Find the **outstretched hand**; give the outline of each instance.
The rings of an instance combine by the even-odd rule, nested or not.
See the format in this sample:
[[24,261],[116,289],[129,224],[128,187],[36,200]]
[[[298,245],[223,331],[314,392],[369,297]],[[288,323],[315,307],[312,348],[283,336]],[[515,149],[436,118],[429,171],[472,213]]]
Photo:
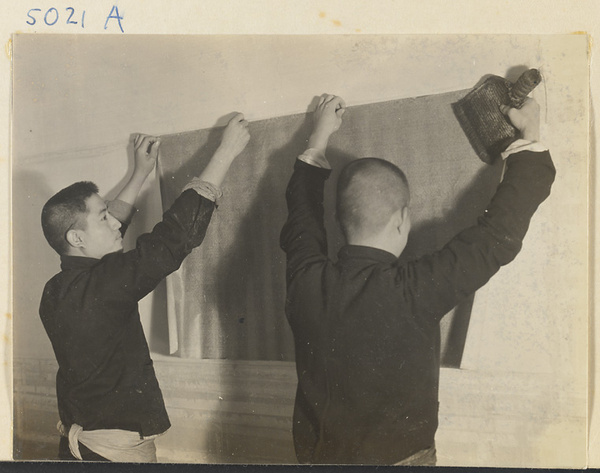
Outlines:
[[157,137],[142,134],[138,134],[134,141],[135,167],[134,172],[137,172],[141,174],[145,177],[153,170],[156,164],[159,151],[160,141]]
[[342,117],[345,111],[346,107],[344,100],[340,97],[333,95],[322,95],[313,115],[314,127],[314,131],[322,131],[320,132],[331,134],[338,130],[342,122]]
[[514,126],[520,131],[523,138],[530,141],[539,141],[540,125],[540,108],[537,102],[531,98],[527,98],[523,105],[520,109],[512,108],[506,105],[502,105],[500,108],[502,112],[506,115]]
[[248,131],[248,123],[245,119],[243,113],[237,113],[228,123],[224,130],[221,142],[208,164],[201,174],[199,179],[209,182],[215,186],[220,187],[223,182],[227,172],[234,159],[242,152],[250,139],[250,135]]
[[342,121],[342,117],[346,109],[346,105],[343,99],[337,96],[324,94],[320,99],[318,104],[313,114],[313,131],[309,140],[309,148],[318,148],[324,151],[327,145],[330,135],[337,131],[341,125]]
[[147,177],[154,168],[158,159],[160,140],[156,137],[142,134],[138,134],[134,139],[134,169],[131,176],[116,198],[133,206],[143,184]]
[[225,128],[220,146],[220,150],[230,156],[232,159],[238,156],[244,149],[249,141],[250,137],[248,130],[248,121],[246,121],[242,113],[237,113],[228,123]]

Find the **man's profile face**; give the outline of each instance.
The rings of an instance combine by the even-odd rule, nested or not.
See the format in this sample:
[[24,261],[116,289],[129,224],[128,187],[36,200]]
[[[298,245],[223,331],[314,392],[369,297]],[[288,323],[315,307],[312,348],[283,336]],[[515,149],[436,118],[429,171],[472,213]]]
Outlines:
[[84,239],[85,251],[86,256],[99,259],[108,254],[123,249],[122,236],[119,230],[122,224],[108,212],[105,202],[96,194],[92,194],[86,201],[88,212],[86,218],[86,226],[85,230],[80,230]]

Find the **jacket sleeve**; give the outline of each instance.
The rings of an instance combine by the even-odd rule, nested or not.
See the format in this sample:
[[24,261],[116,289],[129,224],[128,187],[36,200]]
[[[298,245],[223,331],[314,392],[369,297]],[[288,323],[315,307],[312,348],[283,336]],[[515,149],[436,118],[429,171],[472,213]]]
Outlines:
[[178,269],[186,256],[203,241],[215,206],[214,202],[199,195],[191,189],[182,193],[164,214],[162,221],[157,224],[151,232],[142,235],[137,239],[136,248],[124,253],[113,253],[105,256],[93,269],[92,280],[99,284],[110,279],[110,294],[103,291],[101,287],[97,287],[98,293],[103,293],[106,300],[137,302],[154,289],[159,282],[169,274]]
[[323,205],[324,185],[325,181],[329,176],[332,170],[315,167],[297,159],[294,167],[294,171],[287,188],[286,195],[288,210],[288,218],[282,229],[280,237],[280,244],[287,256],[287,282],[290,283],[296,274],[314,262],[319,262],[327,259],[327,242],[323,216],[324,212]]
[[396,277],[397,284],[415,305],[413,313],[423,315],[428,321],[437,321],[463,299],[473,293],[487,282],[500,268],[513,260],[520,250],[531,219],[539,205],[548,197],[556,172],[549,153],[523,151],[512,155],[506,161],[507,167],[504,178],[487,208],[476,224],[458,234],[440,251],[399,267]]

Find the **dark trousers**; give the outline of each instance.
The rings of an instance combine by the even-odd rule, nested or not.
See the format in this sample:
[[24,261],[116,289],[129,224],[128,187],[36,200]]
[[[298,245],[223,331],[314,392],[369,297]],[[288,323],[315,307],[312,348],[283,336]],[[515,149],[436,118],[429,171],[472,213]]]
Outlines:
[[[60,436],[59,448],[58,457],[59,460],[74,461],[80,461],[72,455],[70,451],[68,438]],[[111,461],[94,452],[80,442],[79,443],[79,447],[82,458],[85,461],[107,462]]]

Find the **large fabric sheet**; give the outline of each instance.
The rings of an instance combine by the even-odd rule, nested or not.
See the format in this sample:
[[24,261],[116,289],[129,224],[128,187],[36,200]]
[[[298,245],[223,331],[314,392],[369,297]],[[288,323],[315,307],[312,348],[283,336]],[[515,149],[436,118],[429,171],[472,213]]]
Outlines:
[[[167,280],[170,350],[182,357],[224,359],[294,360],[293,338],[285,317],[285,256],[279,247],[279,232],[286,218],[285,191],[296,157],[304,151],[312,127],[310,114],[298,114],[250,122],[251,142],[233,164],[224,184],[224,197],[214,214],[205,240]],[[440,248],[457,232],[473,223],[484,210],[500,179],[503,163],[487,166],[477,158],[453,114],[451,104],[465,95],[466,90],[444,94],[349,107],[345,113],[342,126],[331,138],[327,154],[334,170],[327,183],[325,204],[330,256],[334,259],[343,242],[334,214],[336,181],[341,167],[351,160],[363,157],[380,157],[397,164],[407,174],[411,192],[410,208],[413,227],[403,258],[413,258]],[[163,208],[168,208],[188,181],[203,169],[220,142],[222,129],[215,128],[162,136],[159,169]],[[472,298],[446,316],[442,323],[442,363],[451,366],[459,366],[472,306]]]

